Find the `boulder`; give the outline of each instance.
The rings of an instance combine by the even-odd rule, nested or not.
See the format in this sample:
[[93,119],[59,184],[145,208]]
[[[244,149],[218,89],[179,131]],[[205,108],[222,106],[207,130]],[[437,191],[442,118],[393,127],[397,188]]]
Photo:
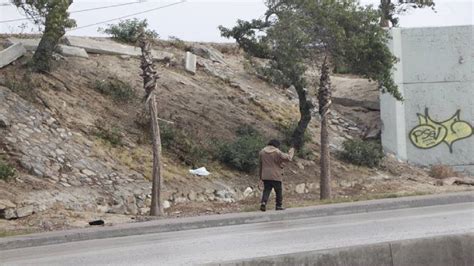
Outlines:
[[171,203],[167,200],[166,200],[164,201],[163,202],[163,209],[167,209],[171,207]]
[[22,208],[17,208],[16,213],[18,218],[21,218],[29,216],[33,214],[34,212],[34,207],[31,205],[27,205],[29,206],[20,207]]
[[204,46],[202,45],[197,45],[193,47],[192,46],[191,50],[193,53],[203,58],[212,60],[213,62],[217,62],[223,64],[225,63],[223,55],[217,50],[213,48]]
[[2,114],[0,114],[0,128],[5,128],[10,127],[10,123],[8,119]]

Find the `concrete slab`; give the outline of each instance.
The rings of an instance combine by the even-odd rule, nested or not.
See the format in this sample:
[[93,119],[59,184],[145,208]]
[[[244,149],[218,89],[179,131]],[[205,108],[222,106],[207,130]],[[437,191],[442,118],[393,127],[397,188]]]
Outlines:
[[24,46],[20,43],[16,43],[5,49],[1,51],[0,52],[0,68],[2,68],[7,65],[8,65],[22,56],[27,52]]
[[[65,45],[58,45],[58,52],[65,56],[79,57],[84,58],[88,58],[88,55],[85,49],[76,47],[73,47]],[[9,38],[8,41],[9,42],[13,44],[16,43],[22,43],[26,50],[29,51],[35,51],[39,45],[40,39],[25,39],[13,38]]]
[[113,41],[106,39],[101,40],[88,38],[85,37],[67,36],[66,39],[71,46],[78,47],[85,49],[88,52],[97,54],[118,55],[141,56],[141,52],[140,48],[128,45],[117,43]]
[[189,72],[194,74],[196,73],[196,69],[197,57],[192,53],[188,51],[187,53],[186,51],[185,64],[185,69]]
[[[121,44],[116,42],[109,39],[94,39],[83,37],[68,36],[66,39],[71,46],[83,48],[87,52],[96,54],[117,55],[123,55],[137,57],[141,57],[141,49],[130,45]],[[155,60],[173,59],[174,55],[170,53],[163,51],[152,50],[152,54]]]

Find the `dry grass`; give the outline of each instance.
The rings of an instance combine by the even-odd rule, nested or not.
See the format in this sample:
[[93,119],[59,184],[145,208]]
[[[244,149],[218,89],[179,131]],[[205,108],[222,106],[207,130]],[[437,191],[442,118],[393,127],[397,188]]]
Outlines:
[[434,178],[441,179],[458,176],[457,175],[456,172],[450,167],[446,165],[438,164],[440,165],[433,165],[430,170],[429,173],[430,176]]

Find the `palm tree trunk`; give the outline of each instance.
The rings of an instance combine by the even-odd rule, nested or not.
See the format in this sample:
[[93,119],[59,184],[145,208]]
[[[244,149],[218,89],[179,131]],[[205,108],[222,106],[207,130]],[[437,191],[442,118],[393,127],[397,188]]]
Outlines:
[[158,120],[158,114],[154,92],[156,88],[158,76],[153,62],[153,58],[151,54],[151,45],[144,33],[144,29],[142,29],[139,43],[142,51],[141,62],[142,75],[144,83],[145,96],[145,100],[148,104],[152,129],[153,148],[153,152],[152,195],[152,200],[150,210],[150,216],[161,216],[163,213],[161,202],[161,190],[162,186],[161,165],[161,153],[162,149],[161,144],[160,130]]
[[320,167],[321,171],[320,182],[320,199],[322,200],[331,198],[331,191],[330,182],[331,178],[330,169],[330,155],[329,146],[328,123],[328,115],[331,104],[331,86],[329,73],[329,69],[326,58],[322,66],[318,97],[319,103],[319,112],[321,116],[321,146]]
[[150,210],[150,216],[162,216],[163,212],[161,204],[161,189],[162,185],[161,166],[161,143],[160,130],[158,121],[157,116],[157,109],[155,95],[152,95],[149,101],[149,107],[151,119],[153,139],[153,165],[152,198]]

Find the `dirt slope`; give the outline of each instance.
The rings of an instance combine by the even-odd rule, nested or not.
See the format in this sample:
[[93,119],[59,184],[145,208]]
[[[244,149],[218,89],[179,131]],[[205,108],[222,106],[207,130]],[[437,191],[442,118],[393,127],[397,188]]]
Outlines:
[[[68,57],[59,59],[53,72],[45,74],[30,74],[25,66],[31,54],[0,70],[0,88],[6,100],[0,104],[0,111],[7,113],[11,127],[0,129],[0,148],[18,168],[17,179],[9,182],[0,181],[0,200],[7,200],[20,208],[32,208],[34,215],[12,221],[1,221],[0,227],[10,229],[47,230],[85,226],[90,218],[104,218],[109,223],[129,221],[131,217],[146,214],[149,203],[149,181],[152,158],[151,147],[146,131],[137,124],[137,116],[141,112],[143,92],[138,59],[125,56],[98,55],[90,54],[88,59]],[[281,126],[298,120],[299,115],[295,92],[269,84],[250,73],[247,61],[239,51],[230,45],[203,44],[222,50],[224,62],[219,63],[199,56],[197,74],[185,72],[183,65],[184,51],[168,43],[159,43],[153,48],[173,54],[173,59],[159,63],[158,105],[161,118],[175,123],[171,127],[182,136],[172,141],[191,143],[191,150],[180,150],[181,144],[164,151],[165,185],[164,199],[172,204],[165,212],[173,216],[253,210],[258,201],[259,193],[256,174],[247,174],[231,170],[208,155],[220,141],[235,139],[235,130],[242,125],[251,125],[264,134],[266,138],[282,138]],[[436,181],[428,177],[425,170],[403,164],[390,156],[380,169],[370,169],[345,163],[334,157],[332,163],[332,184],[335,197],[339,200],[368,198],[449,191],[468,189],[460,186],[436,186]],[[332,148],[337,151],[345,139],[361,136],[370,129],[377,128],[378,112],[362,102],[377,103],[378,95],[375,85],[357,77],[337,76],[333,78],[336,97],[355,99],[357,104],[336,103],[331,120]],[[306,159],[297,158],[285,171],[286,205],[297,206],[318,203],[319,185],[319,170],[317,164],[319,158],[318,119],[316,114],[310,125],[309,133],[311,140],[308,146],[309,154]],[[130,84],[136,96],[126,102],[118,102],[97,90],[97,82],[119,80]],[[121,137],[123,145],[113,146],[96,136],[101,128],[115,129]],[[64,135],[64,140],[55,144],[54,155],[44,154],[46,149],[30,152],[35,147],[43,147]],[[212,174],[207,177],[192,176],[187,170],[205,165]],[[41,132],[28,134],[23,139],[20,135],[36,128]],[[254,192],[244,193],[249,186]],[[50,118],[57,121],[49,125]]]

